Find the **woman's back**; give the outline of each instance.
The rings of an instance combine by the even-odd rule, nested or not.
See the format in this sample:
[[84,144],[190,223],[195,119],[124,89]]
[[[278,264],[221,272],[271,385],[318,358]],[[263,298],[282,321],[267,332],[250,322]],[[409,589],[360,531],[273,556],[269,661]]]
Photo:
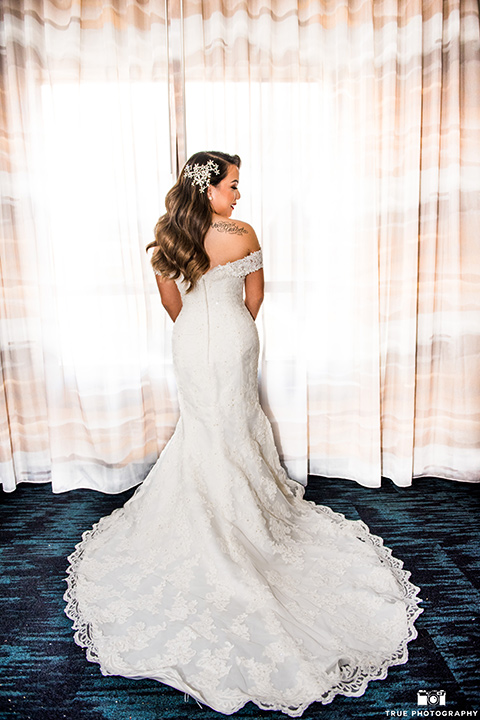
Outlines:
[[253,228],[248,224],[244,222],[227,218],[213,214],[212,223],[205,237],[204,245],[207,253],[210,259],[210,270],[218,265],[223,265],[227,263],[235,261],[255,251],[259,250],[259,243]]

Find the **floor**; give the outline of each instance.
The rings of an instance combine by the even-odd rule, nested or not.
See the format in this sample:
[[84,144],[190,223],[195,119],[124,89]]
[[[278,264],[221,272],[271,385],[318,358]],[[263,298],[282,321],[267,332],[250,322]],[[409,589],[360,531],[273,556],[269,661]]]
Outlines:
[[[380,489],[367,489],[349,480],[310,478],[306,497],[355,519],[361,518],[384,542],[412,573],[412,581],[421,588],[423,613],[416,622],[419,637],[409,645],[410,655],[408,664],[391,668],[387,679],[371,683],[361,698],[336,697],[330,705],[312,704],[302,718],[370,720],[391,717],[480,717],[480,485],[433,478],[416,478],[410,488],[399,488],[385,478]],[[86,662],[84,651],[73,643],[70,622],[62,611],[66,558],[85,531],[101,517],[127,501],[133,490],[112,497],[84,489],[53,496],[49,485],[21,484],[13,494],[0,493],[0,594],[2,601],[0,619],[0,720],[15,718],[26,720],[149,720],[218,719],[224,716],[187,699],[175,690],[154,681],[138,681],[102,676],[97,665]],[[282,713],[263,712],[251,703],[235,714],[237,718],[286,718]],[[433,690],[432,703],[425,707],[417,704],[418,691]]]

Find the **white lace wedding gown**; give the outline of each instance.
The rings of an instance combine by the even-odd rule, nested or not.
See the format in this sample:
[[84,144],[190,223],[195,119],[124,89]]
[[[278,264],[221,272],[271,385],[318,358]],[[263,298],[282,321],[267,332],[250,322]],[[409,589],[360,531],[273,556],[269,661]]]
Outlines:
[[116,674],[132,678],[153,678],[187,693],[220,713],[232,714],[250,700],[262,707],[298,717],[313,700],[329,704],[336,694],[361,696],[370,680],[385,678],[389,666],[407,662],[407,643],[418,635],[413,624],[420,611],[417,587],[409,582],[410,574],[362,521],[351,521],[328,508],[302,500],[303,486],[289,479],[280,464],[269,423],[259,404],[257,388],[258,337],[255,324],[243,302],[244,277],[262,266],[261,250],[239,260],[211,269],[188,295],[183,294],[183,308],[174,325],[173,351],[181,414],[176,430],[151,472],[130,500],[87,532],[69,559],[66,614],[74,621],[76,643],[87,648],[87,660],[98,662],[104,675]]

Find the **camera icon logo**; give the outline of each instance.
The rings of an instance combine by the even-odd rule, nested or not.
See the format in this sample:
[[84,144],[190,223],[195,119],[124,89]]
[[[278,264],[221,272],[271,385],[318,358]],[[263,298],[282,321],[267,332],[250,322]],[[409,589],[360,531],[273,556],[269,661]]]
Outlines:
[[433,707],[446,705],[446,692],[443,690],[419,690],[417,693],[417,705],[420,706],[433,706]]

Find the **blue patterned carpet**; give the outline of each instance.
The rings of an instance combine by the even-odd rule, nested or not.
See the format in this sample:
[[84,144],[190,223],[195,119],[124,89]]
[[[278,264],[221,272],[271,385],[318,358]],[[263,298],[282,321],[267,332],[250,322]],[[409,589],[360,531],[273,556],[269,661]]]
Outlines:
[[[133,491],[113,496],[82,490],[53,496],[49,485],[22,485],[13,494],[0,494],[0,555],[2,602],[0,618],[0,717],[27,720],[191,720],[210,720],[225,717],[190,700],[185,702],[183,694],[154,681],[135,681],[117,677],[102,677],[98,665],[86,662],[84,651],[74,644],[69,621],[62,610],[66,559],[84,530],[127,500]],[[311,478],[306,498],[327,505],[353,519],[361,518],[405,564],[412,574],[411,581],[420,586],[424,611],[415,624],[420,636],[409,645],[410,657],[407,665],[392,667],[386,680],[372,682],[362,698],[337,697],[330,705],[313,704],[303,715],[304,719],[375,720],[388,717],[421,717],[418,710],[435,710],[435,706],[417,707],[418,690],[444,690],[447,704],[422,717],[439,717],[440,710],[452,711],[451,717],[480,717],[480,548],[479,533],[480,485],[428,478],[416,479],[412,487],[403,489],[384,479],[382,489],[366,489],[351,481]],[[239,719],[286,718],[280,713],[263,712],[250,703],[234,716]]]

